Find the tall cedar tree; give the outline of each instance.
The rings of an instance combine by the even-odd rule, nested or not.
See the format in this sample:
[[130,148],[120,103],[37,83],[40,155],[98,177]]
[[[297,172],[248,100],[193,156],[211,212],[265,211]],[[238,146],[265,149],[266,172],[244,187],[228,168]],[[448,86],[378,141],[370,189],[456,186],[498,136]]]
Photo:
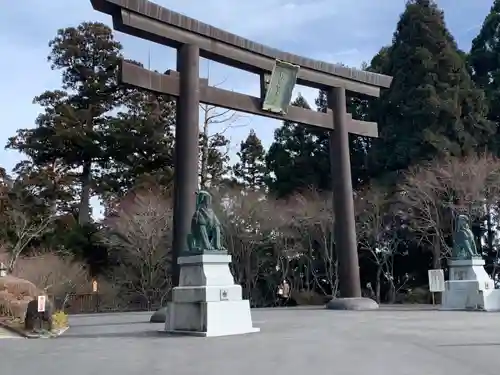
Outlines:
[[[279,197],[285,197],[297,191],[304,190],[314,187],[321,190],[330,188],[330,172],[328,154],[328,140],[323,131],[292,122],[285,121],[282,126],[275,131],[274,140],[266,156],[266,163],[268,171],[271,177],[268,181],[269,191]],[[300,94],[291,105],[311,109],[306,100]]]
[[59,160],[54,160],[39,166],[31,160],[23,160],[17,164],[16,168],[17,176],[15,183],[16,189],[23,190],[30,193],[38,198],[40,205],[48,215],[55,215],[62,216],[66,215],[74,216],[78,211],[78,200],[74,198],[78,197],[78,175],[74,173],[65,165]]
[[133,188],[139,188],[149,185],[168,187],[171,185],[173,177],[173,153],[175,118],[175,102],[171,98],[142,91],[135,90],[127,93],[123,101],[123,110],[118,112],[114,117],[110,117],[106,124],[106,135],[104,141],[106,152],[112,157],[102,162],[101,166],[104,170],[99,191],[107,208],[110,208],[129,192]]
[[458,51],[456,43],[446,28],[443,13],[432,0],[413,0],[408,2],[405,11],[401,16],[394,34],[392,46],[385,48],[373,59],[372,64],[379,72],[394,76],[392,87],[381,94],[380,103],[376,104],[381,137],[373,154],[375,160],[374,173],[386,173],[406,169],[409,165],[444,154],[463,155],[485,150],[489,138],[494,132],[494,126],[485,119],[486,107],[483,92],[475,88],[465,65],[464,54]]
[[[372,138],[349,133],[349,143],[352,183],[355,189],[368,182],[370,176],[368,168],[368,152],[372,144]],[[366,97],[353,95],[352,93],[347,93],[346,103],[347,105],[346,111],[355,119],[366,121],[370,121],[369,104],[370,104]],[[319,129],[315,131],[319,134],[320,144],[327,145],[327,147],[321,146],[322,151],[321,158],[324,164],[329,163],[329,133]],[[327,93],[321,90],[316,101],[316,105],[319,111],[326,112],[327,108]],[[365,63],[361,69],[366,69]]]
[[[294,192],[310,188],[325,190],[331,189],[329,142],[329,133],[323,129],[288,122],[284,122],[283,126],[276,131],[274,141],[267,155],[267,164],[269,172],[273,174],[273,178],[268,179],[270,191],[280,196],[286,196]],[[349,134],[349,139],[353,187],[357,187],[367,182],[369,177],[368,164],[368,152],[372,142],[370,138]],[[346,109],[355,119],[369,120],[368,103],[367,99],[354,96],[348,96]],[[327,108],[326,92],[320,91],[315,103],[318,110],[325,112]],[[304,98],[299,96],[292,105],[301,106],[305,108],[310,108]]]
[[[49,91],[34,99],[44,110],[37,119],[35,128],[18,130],[17,135],[9,140],[8,147],[20,150],[28,156],[32,165],[30,169],[44,170],[57,163],[66,166],[59,177],[75,175],[79,182],[79,195],[78,222],[83,225],[90,222],[90,203],[91,189],[106,198],[122,196],[125,190],[151,177],[162,182],[170,181],[172,173],[172,128],[175,115],[173,104],[168,98],[154,96],[135,90],[125,89],[118,84],[118,72],[122,46],[114,38],[110,28],[100,23],[83,23],[79,26],[59,30],[55,39],[50,42],[51,52],[48,58],[54,68],[62,71],[63,90]],[[110,116],[110,111],[120,106],[126,110]],[[17,167],[18,172],[27,167],[25,162]]]
[[237,184],[241,185],[245,188],[257,191],[262,190],[265,186],[267,180],[266,153],[261,141],[258,137],[253,129],[252,129],[246,139],[246,140],[240,143],[240,149],[237,154],[239,161],[233,167],[233,174],[236,180]]
[[[488,103],[488,119],[498,124],[500,123],[500,0],[495,0],[489,14],[486,16],[481,29],[477,37],[473,40],[471,50],[468,59],[471,67],[473,79],[479,88],[484,89]],[[500,137],[497,124],[497,133],[490,147],[492,152],[496,152],[500,156]]]
[[103,151],[103,125],[105,121],[105,114],[115,107],[121,94],[117,81],[118,62],[121,57],[121,44],[114,40],[111,29],[104,24],[84,22],[78,26],[58,30],[57,35],[49,44],[51,50],[48,60],[51,64],[52,69],[62,71],[62,86],[65,91],[58,90],[44,92],[33,101],[42,107],[43,111],[37,119],[35,128],[18,130],[17,135],[9,140],[8,147],[24,152],[36,165],[43,165],[61,160],[68,168],[81,170],[79,177],[81,189],[78,222],[83,225],[90,222],[90,200],[93,181],[94,162],[106,160],[108,156]]

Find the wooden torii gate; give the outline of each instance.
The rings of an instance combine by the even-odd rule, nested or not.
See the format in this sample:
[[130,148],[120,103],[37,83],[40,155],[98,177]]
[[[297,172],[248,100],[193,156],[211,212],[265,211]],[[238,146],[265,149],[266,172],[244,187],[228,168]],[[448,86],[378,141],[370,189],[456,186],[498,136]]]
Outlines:
[[[199,102],[242,112],[315,126],[330,130],[331,165],[334,203],[336,247],[339,265],[339,286],[341,298],[360,297],[361,295],[354,212],[348,133],[378,137],[377,123],[354,120],[346,111],[346,90],[376,97],[380,96],[380,89],[390,87],[391,77],[318,61],[277,50],[246,39],[180,14],[145,0],[90,0],[94,9],[112,16],[114,29],[124,33],[177,49],[177,71],[169,70],[163,75],[126,62],[122,63],[121,79],[123,83],[158,93],[177,97],[177,113],[175,153],[173,247],[174,258],[178,257],[184,248],[195,204],[195,194],[198,184]],[[276,70],[277,62],[284,62],[295,66],[293,81],[299,84],[327,91],[328,109],[326,113],[290,106],[288,102],[282,100],[283,110],[278,113],[263,109],[263,99],[210,86],[207,79],[199,79],[199,61],[201,56],[205,58],[259,75],[264,93],[269,85],[270,73]],[[173,277],[174,285],[178,285],[179,269],[175,268]]]

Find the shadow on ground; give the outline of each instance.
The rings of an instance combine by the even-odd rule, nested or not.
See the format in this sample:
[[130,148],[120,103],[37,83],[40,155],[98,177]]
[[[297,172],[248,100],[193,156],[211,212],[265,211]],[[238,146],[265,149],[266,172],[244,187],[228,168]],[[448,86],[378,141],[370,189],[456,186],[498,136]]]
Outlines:
[[86,333],[82,332],[74,333],[68,333],[58,338],[59,339],[88,339],[111,338],[143,338],[147,339],[154,338],[158,338],[168,336],[162,332],[150,330],[148,331],[140,331],[106,332],[92,332]]

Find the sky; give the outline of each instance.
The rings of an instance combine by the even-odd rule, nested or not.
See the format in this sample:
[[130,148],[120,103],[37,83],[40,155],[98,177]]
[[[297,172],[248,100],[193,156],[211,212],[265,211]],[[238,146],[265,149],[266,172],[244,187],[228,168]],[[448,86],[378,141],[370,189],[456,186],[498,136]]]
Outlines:
[[[363,62],[369,62],[382,46],[390,44],[399,16],[404,9],[406,0],[356,0],[354,7],[352,0],[182,0],[155,0],[159,5],[244,37],[278,49],[319,60],[356,67],[360,67]],[[111,17],[93,10],[89,0],[21,0],[9,2],[9,6],[3,6],[0,15],[0,50],[6,54],[0,61],[0,107],[1,111],[0,144],[4,145],[17,129],[32,127],[40,108],[32,103],[34,97],[46,90],[60,88],[60,72],[52,71],[47,61],[48,41],[54,37],[59,28],[75,26],[84,21],[99,21],[112,26]],[[447,24],[462,50],[468,50],[494,0],[437,0],[440,7],[444,9]],[[175,68],[175,50],[117,32],[115,37],[123,44],[125,57],[142,62],[154,70],[163,71]],[[202,59],[200,65],[200,75],[209,78],[209,84],[259,97],[259,76]],[[224,134],[231,139],[230,154],[233,162],[240,143],[253,128],[267,148],[272,142],[274,131],[280,125],[279,121],[256,116],[241,115]],[[0,165],[10,171],[22,157],[19,153],[5,150],[0,149]],[[294,95],[302,94],[312,106],[318,91],[297,85]],[[214,133],[221,129],[209,129]]]

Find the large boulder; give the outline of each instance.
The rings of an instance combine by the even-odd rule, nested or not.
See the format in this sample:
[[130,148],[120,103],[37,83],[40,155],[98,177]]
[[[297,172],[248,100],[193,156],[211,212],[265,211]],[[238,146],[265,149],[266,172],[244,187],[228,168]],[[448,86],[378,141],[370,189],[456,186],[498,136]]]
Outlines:
[[9,276],[0,277],[0,316],[18,319],[24,322],[28,305],[28,304],[42,294],[43,294],[34,284],[27,280],[8,275]]
[[47,298],[45,301],[45,307],[44,312],[38,312],[38,299],[34,299],[28,303],[24,322],[25,330],[29,331],[38,330],[36,329],[52,331],[52,307]]

